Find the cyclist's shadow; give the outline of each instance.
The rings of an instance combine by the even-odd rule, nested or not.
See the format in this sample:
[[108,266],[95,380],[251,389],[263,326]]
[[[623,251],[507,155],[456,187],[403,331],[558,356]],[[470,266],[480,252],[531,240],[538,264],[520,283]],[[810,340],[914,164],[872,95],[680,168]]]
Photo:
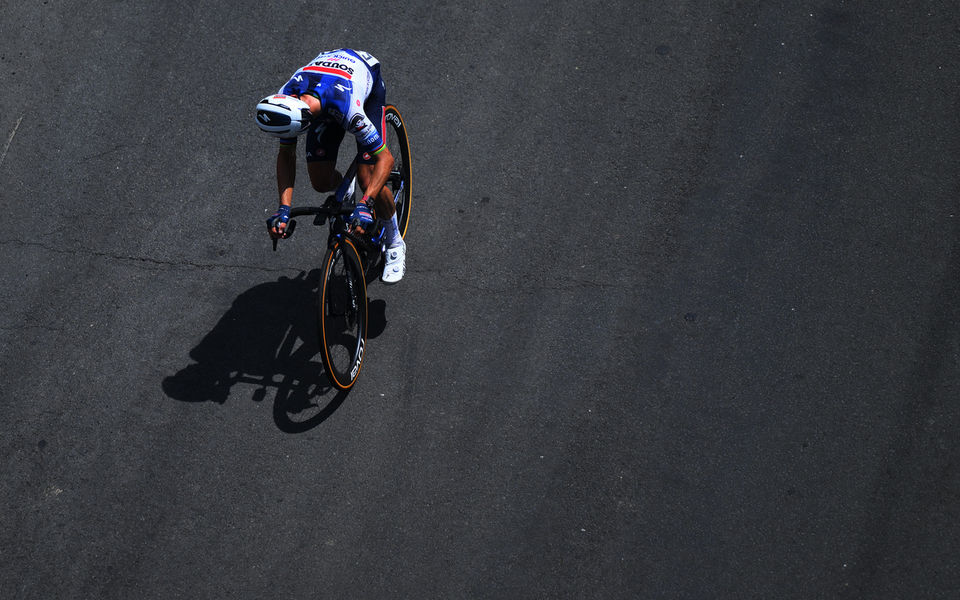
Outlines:
[[[338,392],[329,400],[323,399],[335,391],[325,373],[318,344],[317,296],[320,271],[302,272],[294,278],[282,277],[276,281],[260,284],[240,294],[217,324],[189,353],[194,362],[162,381],[162,388],[168,397],[185,402],[226,402],[235,383],[255,384],[252,399],[259,402],[265,399],[269,388],[275,389],[273,417],[281,431],[293,433],[306,431],[326,420],[346,400],[347,392]],[[368,339],[378,336],[385,328],[384,302],[378,299],[369,304]]]

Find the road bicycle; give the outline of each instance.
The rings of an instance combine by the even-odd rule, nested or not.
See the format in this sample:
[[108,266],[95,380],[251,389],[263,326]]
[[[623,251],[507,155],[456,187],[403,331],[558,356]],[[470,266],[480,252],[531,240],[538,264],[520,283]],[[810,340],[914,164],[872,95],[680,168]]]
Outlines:
[[[319,332],[324,366],[333,386],[341,390],[349,390],[357,380],[365,355],[368,318],[367,284],[377,278],[383,267],[383,225],[378,221],[364,232],[353,229],[348,220],[356,206],[356,199],[347,192],[355,187],[359,153],[347,170],[341,183],[335,193],[327,197],[323,206],[293,207],[285,238],[292,236],[296,225],[295,217],[313,215],[315,226],[329,225],[327,249],[323,259],[318,295]],[[385,185],[393,195],[400,235],[405,236],[409,222],[412,199],[412,177],[409,142],[403,119],[395,106],[388,104],[385,108],[385,134],[387,146],[394,157],[394,166]]]

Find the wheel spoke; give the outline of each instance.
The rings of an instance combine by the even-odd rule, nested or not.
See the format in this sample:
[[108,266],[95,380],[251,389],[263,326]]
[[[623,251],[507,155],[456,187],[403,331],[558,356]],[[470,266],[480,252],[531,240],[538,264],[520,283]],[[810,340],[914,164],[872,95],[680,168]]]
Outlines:
[[335,249],[329,251],[324,261],[325,267],[320,290],[320,324],[324,362],[333,385],[340,389],[348,389],[355,382],[361,364],[366,332],[366,294],[361,263],[353,244],[341,240]]

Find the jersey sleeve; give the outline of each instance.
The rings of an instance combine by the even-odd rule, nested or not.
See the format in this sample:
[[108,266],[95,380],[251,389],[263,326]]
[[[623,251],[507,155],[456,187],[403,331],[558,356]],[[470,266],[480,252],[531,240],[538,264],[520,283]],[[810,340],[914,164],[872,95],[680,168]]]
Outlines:
[[346,129],[355,135],[359,148],[364,152],[372,155],[377,154],[382,151],[385,146],[384,140],[371,120],[363,112],[357,112],[352,117]]

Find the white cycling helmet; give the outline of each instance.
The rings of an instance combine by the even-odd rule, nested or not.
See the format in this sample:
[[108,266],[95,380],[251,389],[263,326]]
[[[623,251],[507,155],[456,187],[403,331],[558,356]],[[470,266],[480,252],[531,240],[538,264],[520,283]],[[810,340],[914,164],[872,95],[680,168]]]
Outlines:
[[261,130],[271,135],[282,138],[288,138],[295,137],[307,131],[312,117],[308,104],[297,98],[281,94],[265,97],[258,103],[256,111],[256,121]]

